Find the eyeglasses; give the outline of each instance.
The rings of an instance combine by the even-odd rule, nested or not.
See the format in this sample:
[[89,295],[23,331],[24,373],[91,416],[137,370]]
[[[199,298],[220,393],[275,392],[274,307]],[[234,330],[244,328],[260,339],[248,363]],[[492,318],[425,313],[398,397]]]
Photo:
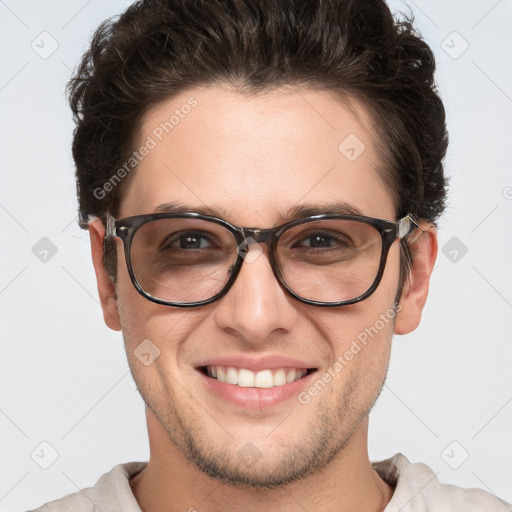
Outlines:
[[262,250],[258,243],[268,244],[268,257],[274,275],[285,290],[300,302],[315,306],[342,306],[362,301],[375,292],[382,278],[389,250],[394,241],[410,235],[419,225],[410,214],[396,222],[361,216],[325,214],[298,219],[271,229],[237,227],[220,218],[194,213],[158,213],[130,217],[118,220],[107,213],[105,240],[118,237],[123,243],[127,268],[133,284],[139,293],[152,302],[175,307],[191,307],[205,305],[216,301],[227,293],[236,279],[244,262],[250,263]]

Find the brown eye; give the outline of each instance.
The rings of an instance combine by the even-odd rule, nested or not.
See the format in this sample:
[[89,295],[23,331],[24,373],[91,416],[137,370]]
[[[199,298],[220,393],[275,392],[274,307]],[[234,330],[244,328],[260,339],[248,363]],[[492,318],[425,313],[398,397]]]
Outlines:
[[330,233],[318,232],[316,233],[312,233],[302,239],[294,244],[293,248],[302,247],[313,248],[311,249],[320,248],[339,248],[348,247],[345,239],[336,234]]
[[175,234],[171,237],[169,237],[160,245],[163,250],[171,249],[178,250],[195,250],[210,249],[215,247],[215,245],[209,236],[203,233],[195,232],[187,232],[185,233]]

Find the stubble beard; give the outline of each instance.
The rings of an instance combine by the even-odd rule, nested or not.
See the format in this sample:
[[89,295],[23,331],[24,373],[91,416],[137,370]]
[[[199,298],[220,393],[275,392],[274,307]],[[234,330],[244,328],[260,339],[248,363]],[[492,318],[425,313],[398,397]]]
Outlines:
[[[238,488],[251,489],[275,489],[294,483],[311,475],[322,473],[335,458],[342,455],[343,451],[349,444],[355,432],[363,426],[382,389],[387,371],[386,366],[377,391],[363,404],[357,402],[357,395],[365,384],[356,379],[349,383],[334,408],[324,407],[305,428],[305,432],[299,442],[291,442],[263,453],[258,450],[258,441],[248,438],[237,444],[224,431],[222,435],[225,441],[223,446],[218,446],[198,419],[181,413],[174,406],[170,407],[163,403],[153,405],[138,388],[146,404],[161,424],[169,439],[181,452],[187,460],[209,477],[221,482]],[[167,390],[176,399],[166,403],[183,403],[167,386]],[[301,413],[302,404],[298,404],[290,416]],[[244,450],[252,453],[248,461],[244,454]],[[287,428],[286,420],[277,428]],[[206,422],[211,417],[204,412]],[[347,404],[354,403],[355,396],[356,408]]]

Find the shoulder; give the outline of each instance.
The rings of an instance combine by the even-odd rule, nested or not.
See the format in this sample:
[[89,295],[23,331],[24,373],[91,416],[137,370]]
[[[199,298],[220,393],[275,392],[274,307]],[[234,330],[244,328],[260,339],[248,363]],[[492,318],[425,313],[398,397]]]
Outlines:
[[62,498],[48,503],[30,512],[67,512],[71,510],[79,512],[105,512],[122,510],[128,512],[141,512],[131,490],[129,483],[130,478],[134,476],[138,473],[145,467],[146,463],[140,462],[131,462],[116,466],[112,470],[101,477],[94,486],[66,496]]
[[466,489],[451,485],[441,484],[432,470],[426,465],[422,463],[411,463],[403,454],[398,454],[391,458],[373,464],[374,470],[388,483],[395,488],[394,494],[384,512],[426,512],[430,511],[441,512],[461,511],[470,512],[512,512],[512,507],[508,504],[489,493],[480,489]]

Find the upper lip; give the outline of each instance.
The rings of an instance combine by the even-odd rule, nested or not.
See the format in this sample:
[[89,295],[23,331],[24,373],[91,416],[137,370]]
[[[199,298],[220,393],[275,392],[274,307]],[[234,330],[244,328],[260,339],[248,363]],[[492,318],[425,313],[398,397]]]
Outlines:
[[208,366],[220,366],[242,368],[254,371],[260,371],[266,369],[293,368],[300,369],[308,369],[317,368],[317,366],[298,359],[273,355],[268,355],[256,357],[245,355],[240,355],[236,356],[225,356],[217,357],[201,361],[193,366],[198,368]]

